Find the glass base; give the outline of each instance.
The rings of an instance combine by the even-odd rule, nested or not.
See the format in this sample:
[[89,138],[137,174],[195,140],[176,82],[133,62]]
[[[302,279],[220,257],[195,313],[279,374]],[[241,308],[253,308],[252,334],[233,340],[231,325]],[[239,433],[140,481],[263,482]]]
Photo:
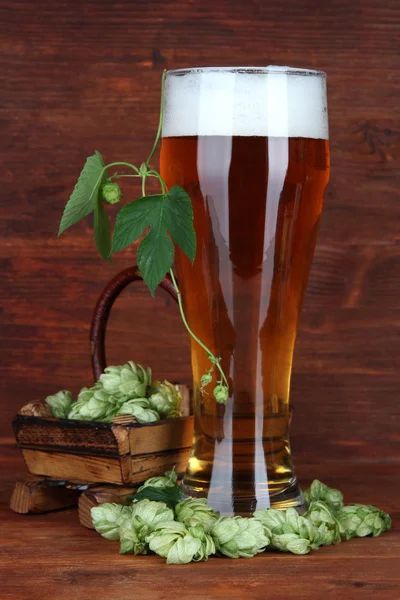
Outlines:
[[249,517],[258,509],[271,508],[283,510],[293,507],[301,514],[305,512],[306,508],[304,498],[296,478],[294,478],[287,487],[278,491],[269,491],[267,485],[264,486],[264,492],[260,491],[256,498],[254,492],[251,494],[238,496],[233,493],[227,493],[226,490],[209,488],[208,492],[203,489],[197,489],[192,487],[183,481],[182,488],[187,495],[198,498],[207,498],[207,504],[222,516],[234,516],[238,515],[242,516]]

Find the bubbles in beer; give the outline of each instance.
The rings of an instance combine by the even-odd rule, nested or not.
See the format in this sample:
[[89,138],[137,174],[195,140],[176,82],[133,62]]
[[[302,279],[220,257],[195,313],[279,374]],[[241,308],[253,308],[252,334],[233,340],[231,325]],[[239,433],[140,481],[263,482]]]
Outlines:
[[163,133],[163,137],[202,136],[264,136],[275,137],[328,139],[328,127],[326,97],[326,81],[322,72],[282,67],[268,67],[264,69],[203,69],[184,70],[168,76],[166,82]]

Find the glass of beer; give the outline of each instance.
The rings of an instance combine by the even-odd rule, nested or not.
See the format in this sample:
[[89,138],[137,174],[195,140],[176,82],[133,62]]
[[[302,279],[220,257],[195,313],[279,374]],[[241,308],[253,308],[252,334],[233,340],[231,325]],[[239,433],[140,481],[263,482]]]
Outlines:
[[200,378],[211,366],[205,353],[192,339],[191,348],[195,429],[192,451],[182,486],[189,495],[207,498],[209,504],[223,515],[251,515],[255,509],[302,507],[303,499],[292,464],[289,435],[292,410],[289,395],[292,360],[298,322],[312,260],[324,195],[329,176],[328,128],[325,74],[318,70],[272,67],[198,68],[169,71],[166,76],[161,157],[161,174],[169,188],[176,184],[185,188],[192,200],[198,251],[193,265],[177,248],[176,267],[187,318],[191,329],[221,360],[221,365],[230,383],[230,395],[226,405],[217,404],[212,393],[218,376],[202,393]]

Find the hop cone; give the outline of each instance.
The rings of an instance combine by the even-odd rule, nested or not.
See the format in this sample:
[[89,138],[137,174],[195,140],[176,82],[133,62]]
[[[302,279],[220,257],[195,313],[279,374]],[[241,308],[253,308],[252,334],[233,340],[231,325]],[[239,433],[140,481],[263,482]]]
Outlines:
[[150,391],[149,402],[150,408],[159,413],[161,418],[169,418],[181,416],[181,414],[179,410],[181,402],[181,395],[171,383],[165,380],[163,383],[155,382]]
[[341,540],[339,521],[338,522],[333,513],[324,501],[312,501],[304,517],[307,519],[316,527],[322,538],[321,545],[339,544]]
[[343,497],[342,493],[338,489],[330,488],[318,480],[314,480],[309,488],[304,491],[304,497],[307,504],[309,504],[313,501],[322,500],[328,507],[328,508],[335,511],[340,509],[343,505]]
[[62,390],[53,395],[47,396],[45,402],[50,406],[52,413],[55,418],[63,419],[67,419],[70,411],[73,404],[73,400],[71,392],[66,390]]
[[362,537],[370,535],[374,537],[391,528],[391,519],[389,515],[380,509],[370,505],[356,504],[352,504],[342,508],[336,515],[339,524],[342,537],[349,539],[355,537]]
[[121,366],[111,366],[106,368],[104,373],[100,377],[100,381],[103,386],[105,391],[118,397],[127,397],[128,399],[137,398],[144,398],[146,395],[146,389],[151,383],[151,370],[133,362],[131,361]]
[[300,516],[294,508],[289,508],[285,512],[274,509],[264,509],[255,511],[254,517],[261,522],[271,531],[271,543],[272,547],[285,552],[291,552],[295,554],[305,554],[309,552],[310,548],[318,548],[322,543],[322,537],[315,526],[309,520],[304,517]]
[[194,527],[198,525],[201,525],[205,532],[209,533],[219,517],[207,504],[207,500],[204,498],[187,498],[175,506],[175,512],[177,521],[184,523],[188,527]]
[[118,411],[118,399],[105,391],[100,383],[98,383],[91,388],[83,388],[78,396],[77,402],[73,403],[67,418],[71,419],[110,422]]
[[269,532],[265,526],[259,520],[251,518],[249,519],[238,516],[236,517],[220,517],[210,532],[215,543],[216,548],[220,553],[232,558],[251,558],[257,553],[262,551],[270,544]]
[[167,564],[186,564],[195,559],[200,560],[201,555],[204,553],[203,549],[202,542],[198,537],[194,537],[182,523],[173,521],[163,523],[159,523],[156,527],[155,531],[149,535],[146,539],[151,550],[159,555],[167,558]]
[[138,488],[137,491],[138,492],[148,486],[162,488],[174,487],[177,483],[178,476],[175,470],[164,472],[164,476],[152,477],[146,480],[143,485]]
[[104,201],[110,204],[116,204],[121,200],[122,196],[122,192],[117,182],[109,182],[102,185],[101,194]]
[[131,516],[132,508],[113,503],[104,503],[104,504],[91,508],[91,514],[92,520],[95,530],[101,534],[104,538],[114,540],[120,540],[120,525],[126,518]]
[[197,561],[204,560],[208,560],[208,557],[216,553],[216,549],[215,544],[213,539],[211,535],[200,525],[196,525],[188,528],[190,535],[194,538],[200,540],[201,544],[200,548],[193,557],[193,560]]
[[139,423],[145,423],[154,422],[160,420],[160,415],[155,411],[151,409],[149,403],[148,399],[144,398],[137,398],[123,402],[118,411],[118,414],[129,414],[135,417]]

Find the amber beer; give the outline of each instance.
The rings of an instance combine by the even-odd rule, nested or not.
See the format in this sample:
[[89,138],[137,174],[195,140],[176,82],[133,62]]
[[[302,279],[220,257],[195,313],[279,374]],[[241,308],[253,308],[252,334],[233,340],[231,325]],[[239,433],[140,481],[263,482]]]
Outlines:
[[223,514],[251,514],[256,508],[300,506],[303,500],[292,465],[288,433],[291,414],[289,394],[292,359],[298,321],[311,265],[324,194],[329,174],[329,159],[325,77],[321,72],[271,67],[264,69],[198,69],[169,72],[167,76],[160,171],[168,186],[179,184],[187,190],[192,200],[197,241],[197,251],[194,265],[179,251],[176,260],[177,272],[189,324],[198,337],[222,360],[221,364],[230,381],[230,397],[226,406],[217,404],[211,394],[217,378],[207,389],[209,394],[200,394],[200,377],[210,366],[204,351],[193,341],[191,347],[194,387],[195,432],[192,453],[183,484],[190,495],[208,497],[208,502]]

